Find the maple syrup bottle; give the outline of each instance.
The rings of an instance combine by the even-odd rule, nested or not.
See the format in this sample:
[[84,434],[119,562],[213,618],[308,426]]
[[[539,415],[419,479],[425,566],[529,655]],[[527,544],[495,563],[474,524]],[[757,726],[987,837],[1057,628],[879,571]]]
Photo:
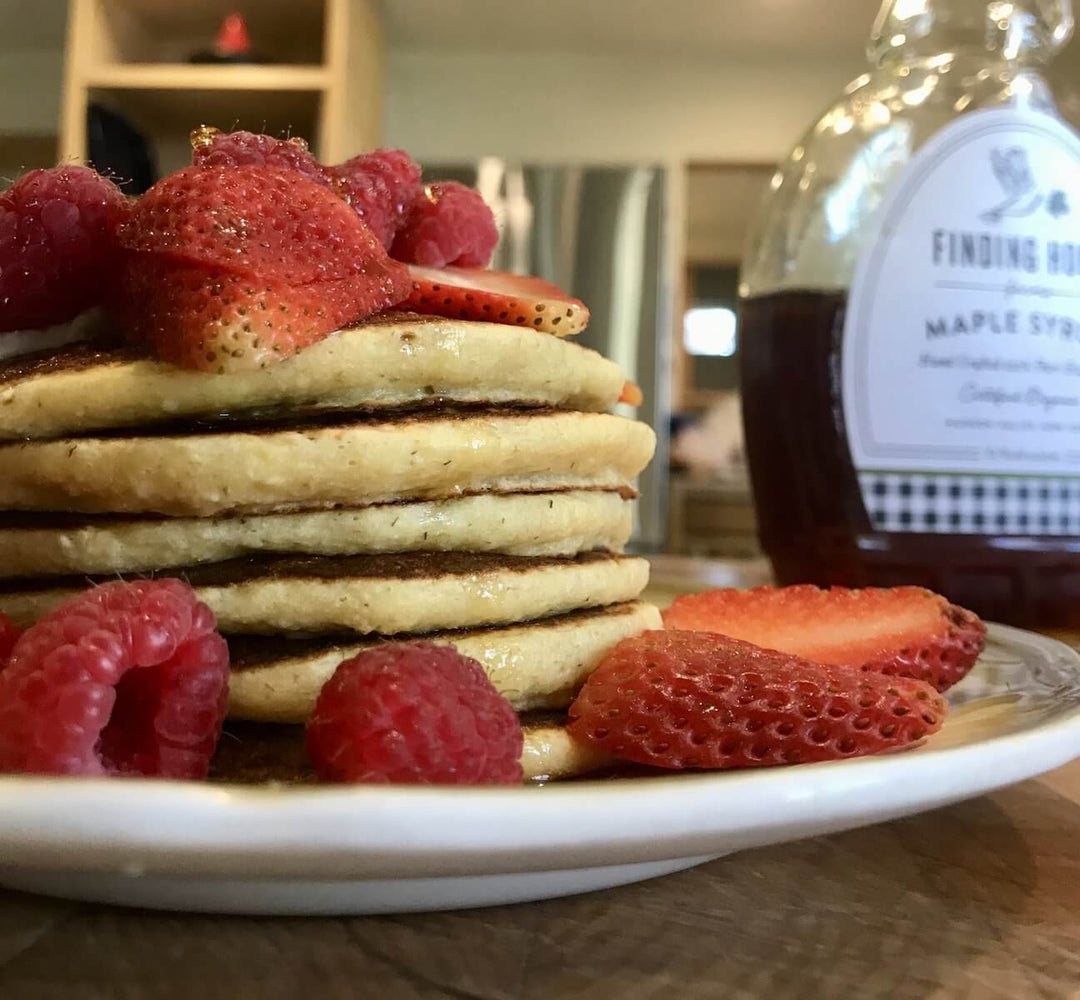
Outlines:
[[740,326],[744,423],[762,541],[781,583],[928,586],[989,618],[1030,626],[1080,627],[1080,140],[1058,115],[1040,69],[1066,44],[1073,27],[1068,0],[888,0],[877,18],[868,51],[872,65],[801,139],[775,176],[744,266]]

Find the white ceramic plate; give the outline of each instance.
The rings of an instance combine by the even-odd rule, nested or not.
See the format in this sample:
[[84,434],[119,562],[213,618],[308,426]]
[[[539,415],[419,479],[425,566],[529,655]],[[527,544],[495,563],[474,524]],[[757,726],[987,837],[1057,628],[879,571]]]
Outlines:
[[939,735],[913,751],[850,761],[732,773],[619,779],[515,789],[307,788],[282,790],[135,780],[0,778],[0,885],[67,897],[169,909],[253,913],[367,913],[452,908],[538,899],[626,883],[685,868],[730,852],[874,823],[959,801],[1044,772],[1080,756],[1080,656],[1060,642],[1010,628],[992,625],[987,652],[970,676],[949,695],[956,709]]

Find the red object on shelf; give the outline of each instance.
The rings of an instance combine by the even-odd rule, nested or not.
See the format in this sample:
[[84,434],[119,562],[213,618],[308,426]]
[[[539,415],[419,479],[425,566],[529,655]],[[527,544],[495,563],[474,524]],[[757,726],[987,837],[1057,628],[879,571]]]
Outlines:
[[216,38],[215,47],[216,52],[222,56],[245,56],[251,53],[251,41],[245,19],[241,14],[234,12],[224,18]]

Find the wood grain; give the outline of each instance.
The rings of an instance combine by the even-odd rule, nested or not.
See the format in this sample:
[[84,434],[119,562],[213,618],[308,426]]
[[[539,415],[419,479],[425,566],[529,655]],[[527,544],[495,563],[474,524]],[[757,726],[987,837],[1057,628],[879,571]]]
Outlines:
[[43,899],[0,890],[0,996],[7,1000],[173,1000],[335,998],[521,1000],[759,1000],[830,1000],[856,995],[861,1000],[1077,1000],[1080,996],[1080,760],[1050,775],[958,806],[849,833],[738,854],[665,879],[570,899],[457,913],[371,918],[245,919],[147,913]]

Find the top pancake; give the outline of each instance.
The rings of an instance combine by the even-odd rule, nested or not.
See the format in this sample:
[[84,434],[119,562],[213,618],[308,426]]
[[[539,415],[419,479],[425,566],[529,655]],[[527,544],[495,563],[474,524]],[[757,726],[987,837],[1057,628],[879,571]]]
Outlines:
[[342,331],[267,369],[224,376],[187,370],[137,356],[122,348],[101,348],[78,344],[0,362],[0,439],[50,438],[186,418],[222,420],[236,414],[249,420],[254,416],[333,410],[386,410],[441,404],[544,406],[598,412],[612,408],[620,394],[625,377],[618,365],[595,352],[549,334],[525,328],[392,312]]

